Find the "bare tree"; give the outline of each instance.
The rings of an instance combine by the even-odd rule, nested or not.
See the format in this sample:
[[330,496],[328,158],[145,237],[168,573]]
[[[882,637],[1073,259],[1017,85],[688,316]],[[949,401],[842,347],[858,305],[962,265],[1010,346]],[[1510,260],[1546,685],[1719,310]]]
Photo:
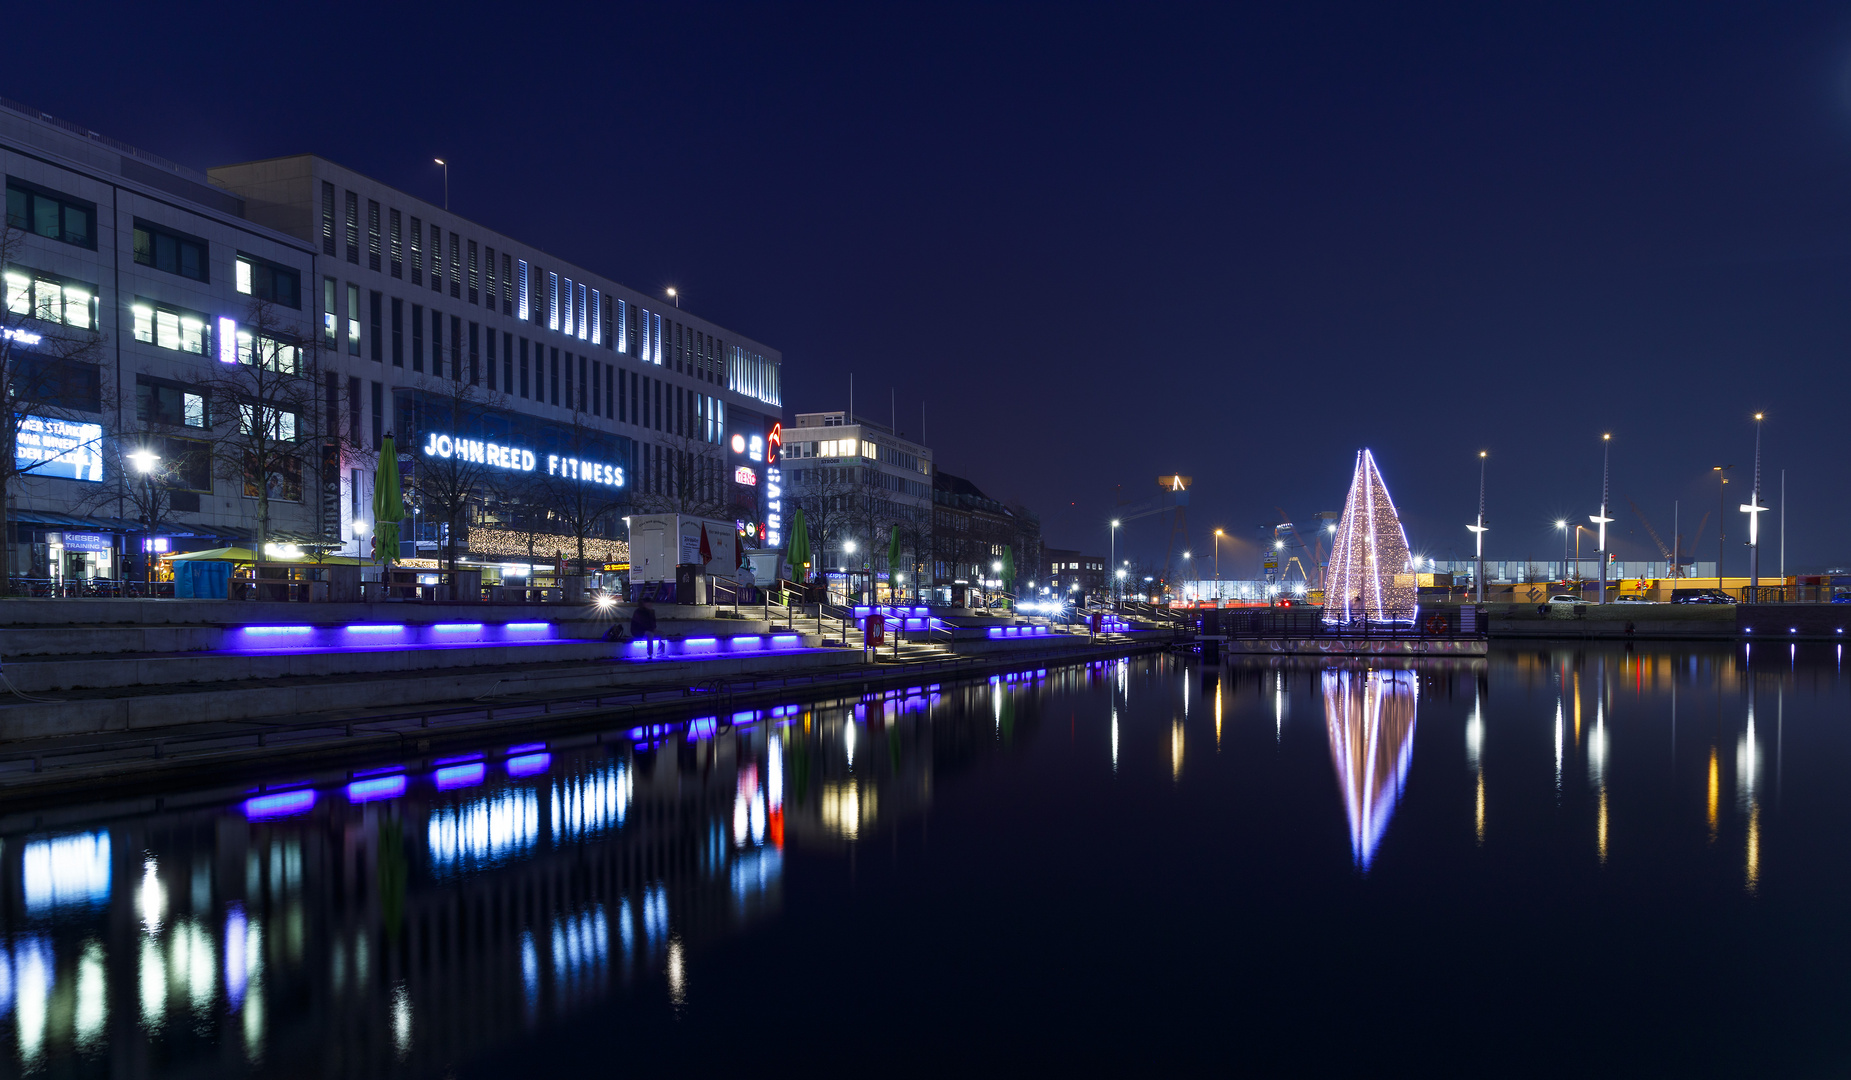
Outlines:
[[722,446],[691,435],[664,434],[657,439],[662,465],[656,490],[641,492],[645,485],[637,484],[630,500],[639,511],[727,520],[756,517],[756,509],[739,497],[733,495],[734,486],[726,472],[727,464]]
[[[842,466],[809,466],[802,469],[800,478],[787,468],[787,501],[802,509],[811,538],[814,567],[823,568],[828,548],[856,534],[852,531],[856,523],[852,507],[858,487],[850,475],[855,470]],[[793,568],[793,572],[801,572],[801,568]]]
[[575,408],[563,441],[555,442],[556,453],[548,452],[535,470],[533,483],[540,505],[545,508],[555,535],[572,538],[578,563],[585,564],[587,540],[608,538],[612,525],[627,504],[628,476],[619,484],[618,465],[605,456],[609,441],[590,426],[588,414]]
[[215,365],[199,382],[209,400],[213,474],[240,485],[243,497],[255,500],[257,525],[253,552],[261,559],[270,539],[274,503],[300,503],[304,497],[303,476],[318,469],[314,373],[316,366],[313,338],[305,335],[300,325],[282,316],[272,301],[253,300],[233,342],[217,342],[221,358],[235,361]]
[[545,466],[543,461],[502,464],[499,455],[521,453],[483,439],[475,439],[460,433],[483,431],[497,410],[500,395],[459,378],[440,384],[439,392],[422,396],[410,421],[399,424],[426,444],[421,447],[403,447],[413,455],[414,466],[406,474],[407,488],[425,519],[443,525],[442,554],[447,569],[453,572],[460,545],[466,548],[467,529],[484,497],[504,470],[524,472]]
[[0,423],[0,547],[5,547],[5,589],[11,590],[13,547],[10,539],[12,503],[25,481],[60,475],[83,481],[102,481],[104,460],[101,424],[106,402],[114,399],[117,389],[106,380],[102,363],[105,339],[98,328],[98,290],[26,268],[30,260],[26,234],[9,221],[0,234],[0,268],[4,269],[5,304],[0,309],[0,399],[6,400],[5,421]]

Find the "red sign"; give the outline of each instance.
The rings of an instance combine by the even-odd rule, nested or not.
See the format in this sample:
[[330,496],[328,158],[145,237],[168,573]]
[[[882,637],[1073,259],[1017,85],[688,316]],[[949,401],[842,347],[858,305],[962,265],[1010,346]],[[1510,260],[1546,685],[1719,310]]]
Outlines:
[[776,464],[781,458],[782,436],[781,422],[774,422],[767,437],[766,464]]
[[864,621],[865,643],[867,647],[878,647],[884,644],[884,617],[878,616],[869,616]]

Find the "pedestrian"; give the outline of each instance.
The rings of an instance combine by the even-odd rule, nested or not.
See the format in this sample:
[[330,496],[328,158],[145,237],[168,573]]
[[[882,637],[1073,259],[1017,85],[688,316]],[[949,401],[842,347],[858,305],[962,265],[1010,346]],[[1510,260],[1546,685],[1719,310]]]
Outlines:
[[633,640],[642,639],[646,644],[646,658],[653,659],[657,642],[656,632],[657,618],[651,601],[646,597],[639,600],[634,610],[631,620],[631,635]]

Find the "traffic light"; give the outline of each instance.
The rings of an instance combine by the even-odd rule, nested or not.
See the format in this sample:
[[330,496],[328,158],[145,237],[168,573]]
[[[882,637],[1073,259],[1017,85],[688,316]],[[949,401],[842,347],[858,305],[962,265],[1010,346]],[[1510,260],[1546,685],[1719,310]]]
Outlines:
[[370,538],[370,556],[372,560],[376,561],[378,557],[378,537],[375,535]]

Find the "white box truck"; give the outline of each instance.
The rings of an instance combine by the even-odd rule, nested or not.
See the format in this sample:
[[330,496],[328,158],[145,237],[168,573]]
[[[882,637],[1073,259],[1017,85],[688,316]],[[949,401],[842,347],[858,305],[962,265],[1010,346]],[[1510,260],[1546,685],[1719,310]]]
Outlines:
[[[630,579],[632,583],[672,582],[676,580],[676,566],[686,564],[702,564],[704,573],[715,577],[735,578],[739,572],[736,523],[672,514],[656,515],[632,515],[625,519],[628,529],[631,564]],[[700,553],[703,526],[706,532],[711,559],[702,560]]]

